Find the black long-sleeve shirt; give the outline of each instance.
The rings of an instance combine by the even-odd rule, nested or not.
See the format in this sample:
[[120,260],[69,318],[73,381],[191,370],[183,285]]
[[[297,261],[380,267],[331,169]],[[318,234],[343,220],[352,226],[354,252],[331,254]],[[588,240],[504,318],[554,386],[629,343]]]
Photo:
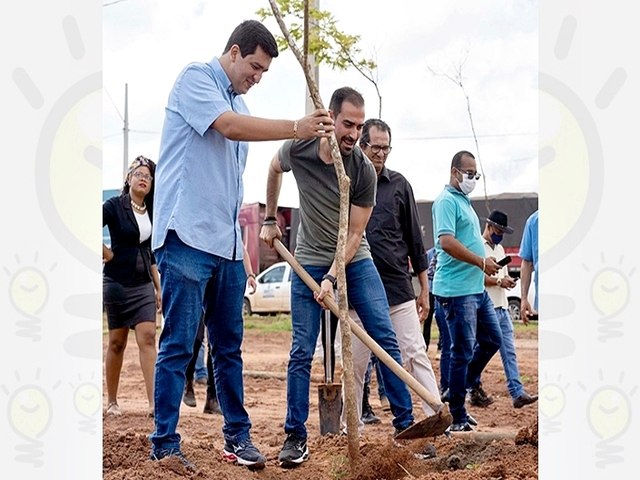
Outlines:
[[375,264],[383,282],[390,306],[400,304],[416,298],[412,283],[410,261],[414,271],[419,274],[429,268],[422,239],[418,213],[412,187],[403,175],[384,167],[378,178],[376,203],[366,229],[367,238]]

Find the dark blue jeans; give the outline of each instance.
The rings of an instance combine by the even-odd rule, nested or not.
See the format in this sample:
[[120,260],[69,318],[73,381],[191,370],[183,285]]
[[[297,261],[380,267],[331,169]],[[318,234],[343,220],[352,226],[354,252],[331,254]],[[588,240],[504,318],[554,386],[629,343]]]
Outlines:
[[377,382],[378,384],[378,395],[380,399],[386,396],[380,368],[380,362],[376,356],[372,352],[371,358],[366,371],[364,380],[365,384],[370,384],[373,373],[373,369],[375,368]]
[[214,372],[218,400],[224,416],[223,432],[225,439],[236,442],[249,438],[250,420],[244,407],[241,347],[243,336],[242,304],[246,278],[242,261],[231,261],[190,247],[182,242],[174,231],[170,231],[163,246],[155,252],[161,277],[163,309],[165,323],[159,341],[159,348],[155,368],[155,429],[150,437],[154,451],[169,448],[180,449],[180,436],[176,431],[185,381],[185,372],[193,354],[194,342],[204,307],[211,355],[213,356]]
[[[314,298],[312,292],[295,273],[292,278],[291,293],[292,323],[292,341],[287,376],[287,412],[285,426],[285,433],[294,433],[303,438],[307,438],[306,423],[309,413],[310,375],[313,356],[320,327],[321,307]],[[389,307],[383,284],[372,260],[366,259],[347,265],[346,270],[349,303],[361,319],[365,331],[395,360],[402,366],[401,355],[389,314]],[[407,386],[387,367],[381,363],[381,371],[386,391],[394,417],[393,424],[396,428],[403,429],[409,426],[414,420],[412,413],[412,399]],[[328,270],[330,266],[305,266],[305,270],[319,283],[322,277]]]
[[[508,391],[512,399],[516,399],[525,392],[524,388],[521,382],[516,352],[513,324],[510,316],[508,312],[505,308],[497,308],[496,313],[502,333],[502,343],[499,350],[502,361],[507,382]],[[473,383],[480,383],[480,377],[478,376]]]
[[472,388],[477,386],[476,382],[482,372],[502,343],[502,334],[493,304],[486,291],[480,294],[452,297],[438,297],[451,338],[451,354],[449,374],[450,408],[454,423],[459,423],[467,420],[467,413],[465,407],[465,399],[467,388]]
[[434,297],[434,317],[436,321],[439,332],[440,358],[440,390],[443,394],[449,387],[449,375],[451,351],[451,339],[448,326],[444,318],[444,312],[440,303],[436,297]]

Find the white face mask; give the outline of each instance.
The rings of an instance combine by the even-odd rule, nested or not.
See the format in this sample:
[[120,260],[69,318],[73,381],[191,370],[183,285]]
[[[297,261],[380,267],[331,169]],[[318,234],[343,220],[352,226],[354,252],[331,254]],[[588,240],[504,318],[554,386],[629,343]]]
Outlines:
[[465,195],[469,195],[474,189],[476,185],[476,180],[475,178],[469,179],[467,174],[463,172],[461,172],[463,178],[461,182],[459,180],[459,185],[460,189]]

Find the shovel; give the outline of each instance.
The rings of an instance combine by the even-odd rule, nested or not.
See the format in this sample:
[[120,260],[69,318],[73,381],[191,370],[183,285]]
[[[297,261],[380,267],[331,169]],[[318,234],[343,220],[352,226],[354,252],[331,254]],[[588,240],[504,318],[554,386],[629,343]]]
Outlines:
[[318,386],[318,393],[320,428],[321,435],[331,434],[335,434],[339,433],[342,404],[342,387],[341,383],[334,383],[333,378],[331,356],[332,347],[331,336],[331,314],[329,310],[324,310],[323,316],[324,328],[324,383]]
[[[409,439],[434,437],[444,433],[451,424],[453,419],[446,404],[442,403],[439,397],[432,394],[413,377],[383,349],[356,323],[347,315],[347,319],[352,332],[361,341],[395,374],[437,413],[417,423],[397,434],[394,438],[399,439]],[[276,250],[291,266],[296,273],[313,292],[320,292],[320,287],[286,248],[279,239],[274,239],[273,243]],[[339,307],[333,298],[325,296],[324,303],[335,315],[339,317]]]

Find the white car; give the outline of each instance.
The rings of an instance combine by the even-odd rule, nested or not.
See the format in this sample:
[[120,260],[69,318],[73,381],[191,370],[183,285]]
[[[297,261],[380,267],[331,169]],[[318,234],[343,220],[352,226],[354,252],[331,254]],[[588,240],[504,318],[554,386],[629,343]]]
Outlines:
[[289,264],[285,262],[279,262],[272,265],[259,274],[256,278],[257,287],[255,293],[250,293],[250,287],[247,285],[244,296],[243,313],[246,315],[268,313],[290,312],[290,300],[291,280],[292,270]]
[[[511,290],[507,290],[508,306],[509,313],[513,322],[518,321],[521,319],[520,307],[521,291],[520,279],[518,278],[515,285]],[[534,305],[535,291],[535,280],[536,279],[532,278],[531,285],[529,289],[528,295],[529,301],[532,306]]]

